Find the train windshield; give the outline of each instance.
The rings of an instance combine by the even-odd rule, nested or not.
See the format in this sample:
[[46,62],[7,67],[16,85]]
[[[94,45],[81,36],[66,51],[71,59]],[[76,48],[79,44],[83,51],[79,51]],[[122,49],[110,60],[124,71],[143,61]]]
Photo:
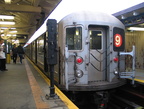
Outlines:
[[71,28],[66,28],[66,45],[68,46],[68,50],[81,50],[82,48],[82,27],[69,27]]
[[102,31],[94,31],[90,30],[89,32],[90,36],[90,49],[102,49],[102,43],[101,45],[102,40],[101,42],[102,38]]

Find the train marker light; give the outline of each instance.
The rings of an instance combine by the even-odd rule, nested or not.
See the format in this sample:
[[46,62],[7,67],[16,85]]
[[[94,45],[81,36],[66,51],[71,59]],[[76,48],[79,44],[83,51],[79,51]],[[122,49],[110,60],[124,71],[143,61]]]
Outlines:
[[118,57],[114,57],[113,61],[114,59],[114,62],[118,62],[119,58],[118,60]]
[[83,62],[83,58],[81,57],[76,57],[76,63],[78,64],[82,64]]

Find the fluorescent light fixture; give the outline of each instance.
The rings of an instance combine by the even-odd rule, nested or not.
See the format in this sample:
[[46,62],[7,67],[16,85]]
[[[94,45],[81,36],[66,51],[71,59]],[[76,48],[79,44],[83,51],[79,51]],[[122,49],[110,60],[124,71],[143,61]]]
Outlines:
[[9,29],[6,27],[1,27],[0,29]]
[[13,36],[11,34],[7,34],[6,36]]
[[0,19],[14,19],[14,16],[6,15],[0,15]]
[[5,32],[3,31],[5,30],[0,30],[1,33]]
[[39,40],[39,44],[42,45],[44,44],[44,40]]
[[10,28],[6,27],[0,27],[0,29],[17,29],[14,27]]
[[11,2],[11,0],[4,0],[6,4],[10,4]]
[[5,21],[0,21],[0,24],[5,25],[15,25],[15,22]]
[[102,34],[97,34],[97,36],[102,36]]
[[139,13],[135,11],[133,13],[134,16],[137,16]]
[[9,29],[17,29],[13,27],[11,28]]
[[[6,36],[13,36],[14,37],[18,35],[14,34],[6,34]],[[1,34],[1,36],[5,36],[5,34]]]
[[[6,36],[13,36],[11,34],[7,34]],[[1,34],[1,36],[5,36],[5,34]]]
[[19,42],[19,40],[15,40],[14,44],[15,43],[18,44]]
[[17,31],[11,31],[8,33],[17,33]]
[[144,31],[144,28],[138,27],[129,27],[128,30],[137,31]]
[[123,15],[121,15],[121,19],[125,19],[127,18]]
[[12,43],[18,44],[19,42],[19,40],[12,40]]
[[13,42],[16,40],[11,40]]
[[13,36],[14,37],[18,35],[15,34],[11,36]]
[[4,36],[4,34],[1,34],[1,36]]

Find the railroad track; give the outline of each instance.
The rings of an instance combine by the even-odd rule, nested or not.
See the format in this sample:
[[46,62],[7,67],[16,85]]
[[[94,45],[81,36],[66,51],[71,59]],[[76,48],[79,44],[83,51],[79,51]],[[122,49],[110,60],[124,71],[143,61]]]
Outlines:
[[122,97],[116,95],[112,95],[110,100],[109,103],[108,109],[144,109],[143,107],[139,105],[134,102],[128,100]]
[[[118,89],[117,90],[116,92],[111,94],[109,101],[109,108],[107,109],[144,109],[144,91],[140,89],[138,85],[138,87],[134,87],[126,86],[124,87],[122,87]],[[141,85],[140,87],[142,87]]]

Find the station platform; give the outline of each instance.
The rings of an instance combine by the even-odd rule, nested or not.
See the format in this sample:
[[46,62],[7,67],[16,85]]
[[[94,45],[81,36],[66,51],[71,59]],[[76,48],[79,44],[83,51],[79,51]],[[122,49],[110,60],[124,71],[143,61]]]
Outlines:
[[134,80],[143,84],[144,84],[144,70],[142,69],[136,69],[135,72],[135,79]]
[[45,96],[50,94],[49,83],[49,81],[47,77],[37,68],[26,58],[25,57],[22,64],[18,63],[15,64],[11,62],[10,64],[6,64],[8,71],[0,71],[0,109],[79,109],[59,90],[55,85],[55,91],[58,96],[57,98],[52,98],[46,99],[46,97]]

